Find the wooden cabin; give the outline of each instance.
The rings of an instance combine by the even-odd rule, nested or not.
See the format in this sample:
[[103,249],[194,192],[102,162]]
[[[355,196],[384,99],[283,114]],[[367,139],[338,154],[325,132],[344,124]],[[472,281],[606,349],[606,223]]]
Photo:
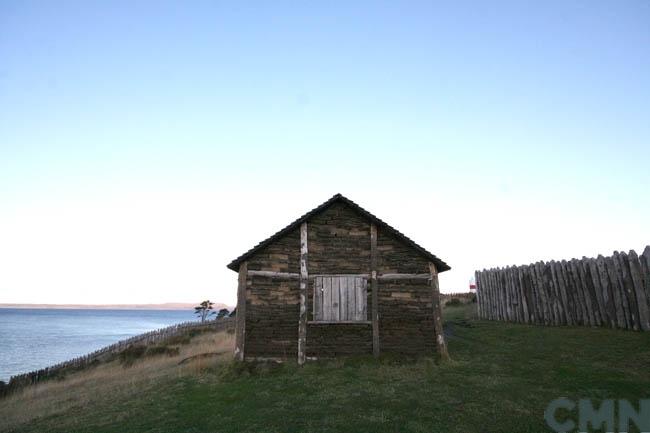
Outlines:
[[410,355],[433,355],[436,351],[441,358],[448,357],[442,327],[438,273],[451,269],[446,263],[386,223],[342,195],[337,194],[231,262],[228,268],[239,273],[236,321],[236,359],[296,359],[300,365],[307,359],[327,358],[348,355],[391,353]]

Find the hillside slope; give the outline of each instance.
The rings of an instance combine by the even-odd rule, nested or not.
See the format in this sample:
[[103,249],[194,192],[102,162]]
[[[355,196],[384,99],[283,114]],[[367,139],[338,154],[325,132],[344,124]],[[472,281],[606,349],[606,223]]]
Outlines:
[[[173,353],[135,358],[128,368],[118,360],[71,376],[64,381],[41,384],[0,402],[0,415],[5,431],[20,432],[258,432],[339,431],[396,432],[549,432],[542,415],[549,402],[561,396],[571,398],[626,398],[633,401],[646,397],[650,384],[650,335],[645,333],[579,328],[548,328],[471,320],[470,306],[445,309],[452,363],[438,367],[431,359],[410,360],[387,357],[377,360],[361,358],[308,363],[303,369],[292,365],[234,364],[231,360],[232,335],[224,333],[199,335]],[[182,359],[200,354],[226,351],[216,355],[199,356],[179,364]]]

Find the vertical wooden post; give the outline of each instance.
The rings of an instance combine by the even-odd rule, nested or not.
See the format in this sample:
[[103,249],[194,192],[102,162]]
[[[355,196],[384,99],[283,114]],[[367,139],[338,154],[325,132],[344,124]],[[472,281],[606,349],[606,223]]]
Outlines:
[[371,285],[371,290],[372,304],[371,308],[372,324],[373,346],[373,356],[378,357],[380,353],[379,329],[378,292],[378,280],[377,278],[378,264],[377,233],[377,226],[373,223],[370,224],[370,244]]
[[245,357],[245,332],[246,310],[246,295],[247,273],[247,262],[245,261],[241,263],[240,262],[238,280],[238,292],[235,323],[235,360],[240,361],[244,361]]
[[434,330],[438,359],[442,362],[450,360],[444,336],[442,317],[442,311],[440,301],[440,296],[438,274],[436,267],[433,263],[429,263],[431,278],[433,318],[434,326]]
[[475,288],[476,292],[475,297],[476,295],[477,312],[478,318],[481,319],[482,317],[482,309],[481,302],[482,300],[480,295],[479,272],[475,270]]
[[[644,288],[644,281],[642,277],[640,261],[635,251],[631,250],[628,257],[630,269],[630,273],[634,288],[634,294],[636,298],[636,306],[638,309],[639,314],[638,315],[640,327],[643,331],[650,331],[650,313],[648,307],[648,302]],[[630,298],[634,295],[630,294]]]
[[640,266],[641,278],[643,282],[646,299],[648,303],[647,305],[650,309],[650,246],[646,246],[643,253],[639,257]]
[[299,326],[298,333],[298,365],[304,365],[306,358],[306,345],[307,323],[307,309],[306,305],[307,299],[308,273],[308,236],[307,223],[303,222],[300,227],[300,278],[299,282],[300,298]]

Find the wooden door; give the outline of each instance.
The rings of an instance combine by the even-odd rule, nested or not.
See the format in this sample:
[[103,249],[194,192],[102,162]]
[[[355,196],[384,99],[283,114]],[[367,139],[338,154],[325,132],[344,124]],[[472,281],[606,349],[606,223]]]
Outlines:
[[331,276],[318,276],[314,278],[313,316],[315,321],[329,321],[333,322],[352,321],[367,321],[367,279],[357,276],[333,275]]

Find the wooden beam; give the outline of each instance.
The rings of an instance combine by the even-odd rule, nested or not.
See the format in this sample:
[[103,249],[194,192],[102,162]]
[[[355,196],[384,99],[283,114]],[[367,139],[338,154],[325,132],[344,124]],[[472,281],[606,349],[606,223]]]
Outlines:
[[238,280],[238,292],[235,323],[235,360],[240,361],[244,361],[245,357],[245,333],[246,311],[246,296],[247,274],[247,262],[245,261],[241,263],[240,262]]
[[432,309],[433,307],[434,330],[437,353],[439,361],[444,362],[450,360],[444,336],[442,317],[442,311],[440,303],[440,295],[437,269],[433,263],[429,263],[431,277]]
[[371,315],[373,338],[373,356],[378,357],[380,353],[379,328],[378,293],[378,280],[377,276],[378,268],[377,230],[377,226],[373,223],[370,224],[370,240],[371,258],[370,262],[371,274],[371,294],[372,298]]
[[[276,271],[254,270],[248,270],[248,275],[281,279],[289,279],[300,280],[300,273],[280,272]],[[392,280],[415,279],[422,279],[429,280],[431,277],[429,273],[418,274],[408,273],[389,273],[385,274],[377,274],[377,280]],[[318,277],[331,277],[335,276],[356,277],[360,277],[370,279],[371,275],[366,273],[359,274],[309,274],[308,279],[314,279]]]
[[363,320],[359,321],[355,320],[340,320],[336,321],[326,320],[315,320],[311,321],[308,321],[308,324],[313,325],[319,325],[342,324],[347,324],[366,325],[370,325],[372,321]]
[[307,223],[303,222],[300,227],[300,277],[299,281],[300,287],[300,309],[299,318],[298,341],[298,365],[304,365],[306,358],[306,344],[307,322],[307,306],[308,266],[308,240]]
[[421,274],[397,273],[389,273],[385,274],[378,275],[378,280],[391,280],[414,279],[423,279],[427,280],[431,278],[431,276],[429,273]]
[[248,274],[252,276],[257,276],[274,278],[283,279],[294,279],[298,280],[300,278],[300,274],[298,273],[278,272],[274,271],[252,270],[248,270]]

